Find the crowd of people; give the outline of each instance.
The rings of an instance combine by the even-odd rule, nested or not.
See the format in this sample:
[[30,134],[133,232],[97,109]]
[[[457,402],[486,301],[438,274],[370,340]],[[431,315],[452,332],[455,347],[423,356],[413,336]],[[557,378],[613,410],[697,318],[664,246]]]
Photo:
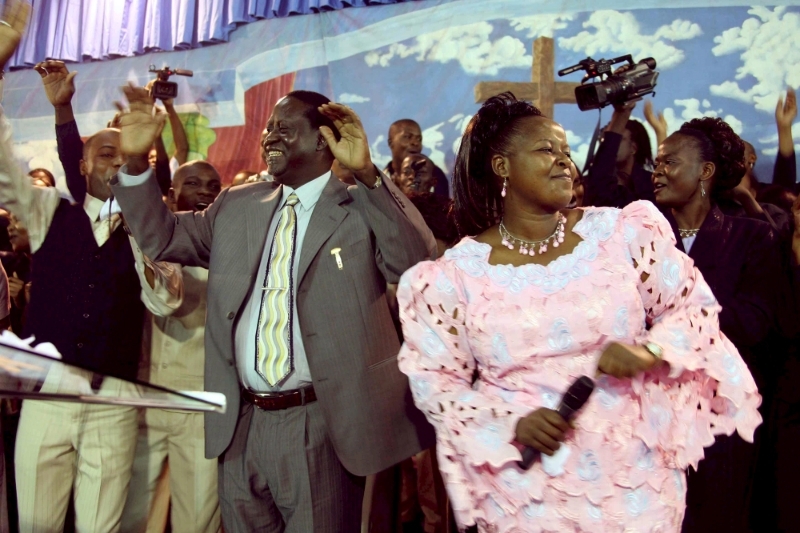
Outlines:
[[[69,195],[58,191],[52,169],[23,170],[14,160],[11,128],[0,111],[0,328],[56,346],[66,363],[128,381],[102,380],[92,387],[120,394],[136,380],[173,389],[222,392],[229,406],[224,415],[38,400],[2,400],[3,460],[0,531],[353,532],[715,531],[796,531],[793,482],[800,470],[797,378],[800,374],[800,209],[792,128],[798,110],[792,88],[775,105],[779,147],[771,184],[755,176],[756,150],[720,118],[691,119],[668,135],[669,126],[647,101],[644,115],[657,136],[653,147],[644,125],[630,117],[637,102],[619,102],[583,172],[573,163],[564,127],[508,92],[489,99],[472,118],[462,137],[451,180],[423,152],[422,128],[412,119],[397,120],[387,130],[392,159],[384,170],[374,166],[361,119],[353,110],[312,91],[292,91],[276,103],[258,142],[266,170],[243,169],[234,176],[220,176],[212,162],[188,159],[189,143],[171,100],[155,104],[148,87],[123,87],[125,100],[106,128],[83,138],[72,110],[76,75],[61,61],[47,60],[35,66],[55,115],[55,137]],[[8,0],[0,22],[0,63],[6,64],[20,41],[31,8],[23,0]],[[575,419],[565,419],[557,408],[564,390],[584,374],[595,380],[595,390]],[[169,155],[160,134],[169,120],[176,149]],[[528,470],[518,463],[527,447],[539,456]]]

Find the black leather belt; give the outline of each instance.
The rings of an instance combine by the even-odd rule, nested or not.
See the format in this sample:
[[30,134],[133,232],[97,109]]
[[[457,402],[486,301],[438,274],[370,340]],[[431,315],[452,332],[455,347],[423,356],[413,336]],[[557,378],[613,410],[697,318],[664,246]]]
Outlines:
[[302,406],[317,400],[313,385],[300,389],[270,393],[264,393],[256,392],[245,389],[242,390],[242,396],[244,400],[260,409],[268,411],[281,410],[293,407]]

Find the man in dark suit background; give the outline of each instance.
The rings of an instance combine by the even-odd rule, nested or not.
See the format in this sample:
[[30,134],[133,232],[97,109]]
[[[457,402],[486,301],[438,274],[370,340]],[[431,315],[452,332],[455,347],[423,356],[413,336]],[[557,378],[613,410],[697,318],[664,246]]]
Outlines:
[[[160,193],[147,163],[147,153],[164,119],[152,115],[152,101],[143,89],[126,87],[130,110],[121,116],[121,145],[129,160],[115,179],[113,189],[129,225],[146,254],[153,258],[209,268],[205,388],[227,395],[228,413],[206,417],[206,456],[220,456],[220,499],[224,528],[230,532],[268,531],[345,533],[359,530],[365,476],[384,469],[433,444],[433,431],[412,403],[407,380],[397,369],[398,342],[386,300],[386,283],[397,283],[405,269],[436,254],[436,242],[417,210],[372,163],[364,130],[355,112],[316,93],[295,90],[277,103],[268,122],[262,149],[274,180],[226,189],[206,211],[171,214],[160,199]],[[358,185],[347,187],[329,173],[334,157],[354,172]]]

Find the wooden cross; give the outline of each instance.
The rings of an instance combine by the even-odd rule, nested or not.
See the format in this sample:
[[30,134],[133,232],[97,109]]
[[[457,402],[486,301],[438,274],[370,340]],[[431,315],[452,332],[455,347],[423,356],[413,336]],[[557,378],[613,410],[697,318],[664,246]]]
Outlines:
[[576,104],[574,92],[579,83],[569,82],[555,82],[554,70],[555,66],[555,57],[554,42],[552,38],[540,37],[533,42],[533,54],[532,79],[530,83],[524,82],[506,82],[502,81],[488,82],[479,82],[475,87],[475,99],[477,103],[481,103],[492,97],[506,91],[512,92],[518,99],[532,102],[546,117],[553,118],[554,105],[563,103]]

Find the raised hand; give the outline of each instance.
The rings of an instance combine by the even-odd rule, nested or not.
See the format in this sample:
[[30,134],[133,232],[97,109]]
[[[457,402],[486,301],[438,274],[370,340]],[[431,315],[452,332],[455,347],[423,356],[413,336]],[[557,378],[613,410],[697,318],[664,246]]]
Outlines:
[[74,79],[78,72],[70,72],[63,61],[53,60],[47,60],[36,64],[34,68],[40,75],[49,101],[56,108],[70,105],[75,92]]
[[325,126],[320,126],[320,132],[323,136],[335,158],[342,164],[355,172],[357,176],[360,171],[371,170],[373,165],[370,156],[369,147],[365,131],[358,115],[350,108],[341,104],[331,103],[318,107],[321,113],[332,120],[341,137],[338,141],[329,127]]
[[644,105],[644,114],[648,123],[655,131],[658,144],[661,144],[667,136],[667,132],[668,124],[662,112],[656,113],[653,107],[652,100],[647,100]]
[[6,0],[0,20],[0,68],[4,68],[14,53],[20,42],[27,25],[31,7],[30,4],[22,0]]
[[120,113],[118,122],[120,131],[120,149],[125,155],[146,157],[164,126],[166,115],[154,112],[153,100],[145,88],[130,84],[122,88],[128,103],[127,110],[121,103],[116,103]]
[[791,128],[793,122],[797,116],[797,105],[795,92],[792,88],[788,88],[785,101],[783,98],[779,97],[776,108],[775,114],[776,122],[779,128]]

